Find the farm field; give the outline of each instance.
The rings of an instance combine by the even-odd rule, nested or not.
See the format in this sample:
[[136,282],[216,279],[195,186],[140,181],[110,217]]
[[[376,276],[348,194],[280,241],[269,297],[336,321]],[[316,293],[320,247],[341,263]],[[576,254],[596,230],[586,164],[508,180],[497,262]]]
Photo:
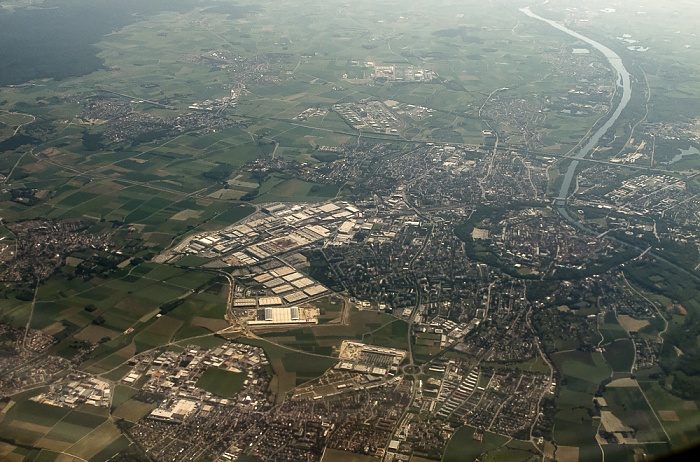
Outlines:
[[669,436],[672,444],[679,445],[684,445],[691,444],[694,438],[694,434],[692,430],[693,426],[698,424],[700,420],[697,414],[697,405],[695,401],[685,400],[672,396],[658,384],[658,381],[651,380],[647,378],[639,378],[639,384],[641,389],[650,403],[654,412],[659,418],[664,429]]
[[273,390],[277,392],[278,400],[286,393],[299,384],[312,380],[322,375],[327,370],[338,362],[338,360],[330,357],[325,357],[301,352],[278,345],[262,339],[239,339],[241,342],[263,348],[277,379],[277,384],[273,386]]
[[556,354],[553,358],[554,362],[566,381],[560,392],[558,403],[560,410],[555,416],[554,435],[558,445],[567,446],[578,448],[580,457],[590,460],[599,460],[603,457],[598,447],[593,443],[597,429],[598,423],[592,419],[586,409],[594,410],[593,398],[601,382],[610,376],[610,369],[600,353],[569,352]]
[[665,442],[667,439],[663,428],[638,387],[616,387],[608,386],[604,394],[608,407],[613,414],[628,426],[633,427],[636,431],[636,436],[639,441],[644,443],[655,442]]
[[[56,407],[29,401],[26,397],[16,402],[11,401],[12,405],[4,414],[4,418],[0,422],[0,432],[3,436],[5,442],[9,442],[8,451],[14,445],[40,448],[45,457],[53,453],[64,453],[67,457],[83,458],[85,453],[90,457],[97,455],[101,450],[105,451],[100,458],[94,460],[105,460],[128,446],[128,441],[121,440],[121,444],[109,446],[120,438],[120,433],[114,433],[115,428],[108,426],[107,416]],[[91,440],[92,435],[99,433],[104,444],[91,446],[92,450],[86,447],[86,442]],[[95,433],[97,428],[104,428],[102,432]],[[15,449],[12,453],[17,453],[19,449]]]
[[619,339],[605,346],[605,350],[602,355],[615,373],[626,373],[630,372],[634,362],[635,355],[633,342],[628,339]]

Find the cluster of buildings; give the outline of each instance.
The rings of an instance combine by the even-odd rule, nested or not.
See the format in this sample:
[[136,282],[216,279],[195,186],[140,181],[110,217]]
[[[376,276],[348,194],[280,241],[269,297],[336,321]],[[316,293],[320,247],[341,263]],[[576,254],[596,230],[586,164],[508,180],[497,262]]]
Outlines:
[[[122,116],[111,118],[106,124],[105,136],[112,142],[117,143],[127,142],[134,143],[148,142],[159,138],[176,136],[189,131],[198,130],[208,132],[237,126],[238,122],[218,113],[216,109],[232,105],[233,101],[228,97],[217,102],[199,103],[192,106],[198,111],[183,113],[173,117],[167,117],[155,116],[148,113],[134,111]],[[200,110],[210,108],[212,110]]]
[[342,368],[338,366],[328,370],[325,374],[316,381],[298,386],[289,394],[291,400],[312,400],[317,401],[343,394],[352,394],[379,387],[395,384],[401,380],[400,376],[391,373],[384,375],[377,375],[372,371],[372,367],[360,368],[362,370],[356,370],[346,364],[346,367]]
[[12,252],[11,259],[0,274],[0,280],[18,282],[23,282],[47,279],[65,261],[65,257],[72,252],[88,249],[96,249],[105,250],[111,246],[112,241],[109,235],[105,234],[96,235],[86,232],[87,224],[76,220],[69,220],[57,222],[51,222],[40,220],[30,220],[11,224],[10,228],[15,236],[15,246],[11,246]]
[[481,321],[478,317],[473,318],[469,323],[463,322],[458,323],[450,319],[442,317],[436,317],[425,323],[421,323],[422,319],[418,319],[426,316],[425,310],[418,313],[415,320],[417,324],[414,327],[414,332],[418,338],[423,334],[432,335],[435,340],[434,343],[442,350],[459,342],[470,332],[480,325]]
[[116,117],[122,117],[127,115],[134,111],[133,104],[129,101],[123,98],[111,98],[93,97],[84,101],[82,111],[81,118],[85,123],[96,124],[102,124]]
[[82,373],[75,372],[68,377],[57,384],[53,384],[48,392],[40,394],[31,398],[34,401],[59,407],[74,408],[81,404],[86,404],[97,407],[110,407],[112,400],[112,388],[110,383]]
[[[414,381],[401,376],[370,381],[367,374],[356,374],[338,369],[330,370],[316,381],[297,389],[294,396],[280,407],[277,422],[290,415],[300,420],[298,425],[330,430],[319,434],[314,432],[311,441],[299,434],[289,434],[290,441],[284,442],[278,437],[285,427],[274,428],[257,443],[253,454],[265,454],[269,445],[278,448],[294,448],[298,444],[311,444],[306,448],[316,461],[315,448],[336,449],[373,456],[386,461],[409,460],[413,457],[440,458],[447,443],[458,427],[467,424],[478,428],[480,434],[487,431],[529,439],[529,429],[538,419],[538,404],[542,396],[551,396],[552,382],[547,374],[491,368],[487,366],[474,368],[460,360],[442,359],[433,361],[423,366],[424,377]],[[373,413],[367,406],[370,402],[376,408]]]
[[684,245],[698,245],[700,237],[697,232],[700,217],[695,213],[700,205],[700,199],[692,188],[693,178],[697,178],[697,173],[690,172],[680,175],[650,173],[628,178],[617,168],[608,165],[600,164],[584,169],[579,176],[579,186],[576,193],[576,205],[597,208],[600,214],[606,214],[606,221],[602,225],[592,219],[587,225],[602,232],[616,231],[630,237],[658,244],[664,239]]
[[[226,461],[233,460],[261,434],[261,422],[273,405],[270,387],[269,363],[262,349],[250,345],[228,342],[214,348],[189,345],[180,350],[164,350],[137,355],[130,362],[132,369],[120,382],[140,391],[132,398],[152,405],[151,411],[134,425],[125,430],[151,458],[158,460],[209,460]],[[206,377],[212,371],[217,372],[214,376]],[[208,389],[214,389],[227,396],[213,392]]]
[[347,202],[338,201],[319,204],[288,204],[278,203],[268,204],[259,212],[255,213],[235,225],[216,232],[198,234],[193,236],[161,255],[158,261],[174,262],[185,255],[195,255],[207,258],[217,258],[227,266],[249,266],[280,254],[294,251],[327,238],[336,230],[339,224],[358,215],[361,211]]
[[189,106],[189,109],[212,112],[214,111],[219,112],[227,108],[231,108],[236,106],[237,102],[238,96],[235,90],[231,90],[230,96],[226,96],[224,97],[211,100],[205,100],[198,103],[194,103]]
[[323,117],[329,113],[328,109],[326,108],[313,107],[303,111],[303,112],[292,118],[292,120],[299,121],[305,121],[313,117]]
[[581,269],[590,261],[598,261],[600,257],[614,253],[616,248],[607,240],[595,238],[578,230],[558,216],[542,216],[542,212],[534,209],[509,212],[508,216],[489,230],[489,236],[482,240],[490,241],[489,248],[503,261],[513,266],[535,274],[545,273],[552,264],[561,267],[575,267]]
[[[256,347],[234,343],[228,343],[213,349],[192,345],[188,346],[182,351],[165,351],[155,356],[149,354],[135,357],[132,361],[134,369],[121,380],[126,384],[132,385],[142,377],[146,380],[141,390],[150,393],[162,394],[167,398],[148,416],[152,419],[181,422],[191,413],[198,410],[209,411],[213,405],[243,405],[255,408],[267,399],[269,378],[265,368],[269,363],[262,350]],[[237,374],[245,374],[241,390],[231,398],[223,397],[207,390],[208,384],[201,381],[202,375],[210,368],[219,369]],[[232,382],[231,388],[236,388]]]
[[244,166],[242,170],[258,174],[263,174],[274,172],[288,175],[313,183],[329,185],[341,185],[347,182],[353,183],[371,173],[372,159],[389,157],[393,154],[397,154],[400,150],[399,146],[388,144],[370,144],[362,142],[358,144],[339,146],[319,146],[317,151],[311,156],[323,162],[317,163],[300,162],[296,160],[281,156],[261,158],[252,161]]
[[23,344],[24,348],[38,353],[44,351],[56,343],[56,339],[54,337],[36,329],[29,329],[24,339]]
[[55,338],[39,330],[34,329],[14,328],[9,325],[0,323],[0,373],[0,398],[12,395],[28,387],[48,382],[57,374],[70,367],[71,362],[63,357],[46,354],[48,348],[56,344]]
[[367,102],[334,104],[331,108],[340,115],[349,125],[358,130],[389,134],[397,134],[404,124],[401,120],[390,108],[380,101],[365,101]]
[[[681,175],[650,173],[628,178],[620,170],[608,165],[600,164],[584,169],[579,176],[579,186],[576,192],[576,205],[598,208],[601,214],[609,214],[602,225],[593,220],[586,224],[591,228],[606,232],[612,231],[649,242],[659,243],[663,240],[668,240],[683,244],[699,245],[697,229],[700,219],[695,212],[700,205],[700,200],[690,186],[696,174],[692,173]],[[657,222],[665,225],[657,227]]]
[[399,365],[407,357],[407,352],[402,350],[368,345],[358,342],[344,340],[342,344],[339,355],[340,362],[336,365],[336,369],[343,371],[352,371],[362,373],[366,373],[377,376],[383,376],[389,374],[393,376],[398,372]]
[[[258,268],[262,271],[237,278],[238,283],[234,292],[233,307],[251,309],[257,307],[265,309],[285,305],[292,305],[308,301],[319,296],[327,293],[328,289],[308,276],[292,267],[282,264],[283,265],[270,268]],[[265,314],[265,318],[283,316],[281,311],[272,311]],[[297,308],[295,316],[288,315],[299,319],[300,315],[306,319],[307,314]],[[279,261],[273,260],[272,264],[280,265]]]
[[311,308],[301,308],[298,306],[293,306],[289,307],[270,307],[262,309],[257,319],[248,321],[247,326],[254,327],[288,325],[313,324],[318,324],[318,310]]
[[422,208],[432,208],[445,207],[473,209],[479,206],[505,206],[509,204],[526,202],[539,203],[546,207],[547,168],[552,159],[543,159],[527,156],[514,150],[493,152],[487,146],[461,146],[445,144],[435,144],[419,148],[394,162],[388,160],[381,184],[375,185],[386,191],[404,186],[406,196],[410,203]]
[[665,211],[675,206],[678,202],[689,199],[693,194],[686,191],[686,181],[670,175],[641,175],[621,183],[622,185],[604,196],[607,201],[624,210],[646,216],[651,214],[663,216]]
[[406,115],[414,120],[419,121],[432,116],[435,112],[435,110],[424,106],[411,104],[402,103],[392,100],[388,100],[383,102],[386,105],[398,115]]
[[236,88],[239,94],[245,88],[257,85],[268,85],[278,83],[283,79],[282,55],[274,53],[261,53],[251,57],[246,57],[231,51],[220,49],[199,54],[189,55],[189,61],[209,67],[212,71],[224,70],[229,80],[221,86],[227,88]]
[[538,355],[536,334],[527,323],[525,314],[530,306],[525,296],[525,284],[521,282],[515,283],[505,280],[494,280],[482,296],[481,305],[483,309],[478,309],[469,325],[474,325],[478,323],[479,327],[469,331],[463,342],[455,346],[456,350],[474,357],[479,357],[486,361],[505,363],[530,360]]
[[45,355],[27,350],[18,350],[0,359],[0,366],[3,366],[0,376],[0,397],[9,396],[35,385],[44,384],[48,382],[58,374],[65,371],[71,367],[71,361],[59,356],[51,355]]
[[[656,307],[647,301],[635,296],[619,277],[607,276],[601,281],[605,288],[605,292],[602,301],[608,311],[614,313],[616,318],[629,334],[636,350],[634,369],[642,369],[651,367],[658,364],[658,360],[663,344],[661,338],[652,338],[639,333],[658,318],[660,314]],[[684,314],[684,308],[677,306],[678,311]],[[675,307],[660,307],[673,309]]]
[[410,209],[395,207],[374,217],[355,221],[346,237],[340,235],[323,250],[329,265],[333,268],[333,273],[359,302],[371,301],[374,307],[382,305],[386,311],[401,315],[401,310],[415,306],[417,292],[417,282],[410,266],[430,239],[432,225],[422,220]]
[[237,309],[238,315],[248,319],[247,324],[252,327],[259,327],[290,324],[315,324],[320,311],[306,303],[328,294],[329,290],[323,285],[306,275],[287,265],[277,266],[281,263],[275,259],[265,264],[252,269],[260,272],[237,276],[232,298],[232,307]]
[[403,82],[413,83],[424,82],[430,82],[438,77],[436,72],[432,70],[423,68],[419,68],[409,65],[376,65],[373,63],[367,63],[373,66],[372,78],[376,81]]
[[470,425],[477,428],[503,434],[514,435],[523,430],[528,430],[537,417],[537,407],[540,397],[549,393],[551,382],[547,375],[541,373],[501,370],[488,367],[470,368],[457,359],[442,362],[441,371],[430,371],[431,378],[419,382],[419,392],[415,404],[417,413],[428,412],[438,421]]
[[311,398],[287,400],[269,416],[268,425],[264,433],[254,444],[249,454],[268,460],[278,457],[282,460],[296,460],[321,461],[324,451],[337,450],[373,456],[381,458],[385,456],[394,429],[399,422],[404,409],[409,402],[413,387],[411,381],[397,377],[388,381],[348,392],[329,395],[318,399]]

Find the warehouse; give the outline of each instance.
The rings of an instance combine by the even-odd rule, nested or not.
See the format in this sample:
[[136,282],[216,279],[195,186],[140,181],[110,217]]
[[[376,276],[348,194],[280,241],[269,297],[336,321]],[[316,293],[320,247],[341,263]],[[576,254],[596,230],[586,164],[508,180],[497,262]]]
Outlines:
[[256,319],[248,322],[248,326],[262,326],[273,325],[296,324],[317,324],[317,310],[301,309],[297,306],[291,307],[268,307],[258,311],[258,315]]

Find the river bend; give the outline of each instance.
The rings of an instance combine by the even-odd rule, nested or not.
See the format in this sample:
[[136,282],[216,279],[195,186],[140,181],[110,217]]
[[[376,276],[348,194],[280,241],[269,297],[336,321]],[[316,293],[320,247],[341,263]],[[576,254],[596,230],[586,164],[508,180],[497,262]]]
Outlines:
[[582,148],[574,154],[573,159],[565,175],[556,200],[558,211],[566,218],[573,221],[564,208],[579,161],[576,159],[583,159],[597,146],[601,138],[612,126],[617,120],[631,99],[631,89],[630,74],[626,69],[619,55],[606,46],[570,29],[555,21],[544,18],[534,13],[527,7],[519,10],[523,13],[535,19],[542,21],[559,30],[589,44],[600,52],[608,61],[616,74],[617,84],[622,90],[622,94],[618,104],[605,123],[590,137]]

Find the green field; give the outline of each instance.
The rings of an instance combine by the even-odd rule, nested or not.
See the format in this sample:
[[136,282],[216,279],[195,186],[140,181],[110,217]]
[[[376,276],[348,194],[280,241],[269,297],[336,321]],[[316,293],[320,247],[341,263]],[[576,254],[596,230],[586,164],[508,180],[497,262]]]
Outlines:
[[619,339],[605,346],[605,351],[603,352],[603,356],[614,372],[630,372],[635,358],[634,343],[628,339]]
[[0,433],[9,441],[13,441],[18,444],[29,445],[34,445],[43,437],[52,430],[53,426],[68,414],[71,410],[23,400],[14,404],[5,415],[5,417],[0,423]]
[[377,459],[370,456],[366,456],[361,454],[357,454],[349,452],[332,449],[325,449],[324,456],[321,460],[321,462],[371,462]]
[[673,447],[685,447],[695,442],[700,434],[698,427],[700,420],[697,403],[693,401],[683,400],[672,395],[659,384],[657,380],[644,377],[640,377],[639,382],[642,390],[649,401],[656,415],[660,417],[663,427],[668,434]]
[[[32,402],[23,397],[18,401],[13,403],[0,422],[0,433],[5,441],[19,445],[25,451],[27,446],[36,447],[37,451],[28,451],[36,455],[43,448],[37,460],[53,460],[63,450],[56,451],[57,447],[68,448],[63,452],[67,456],[81,457],[79,452],[72,449],[80,446],[80,442],[86,441],[95,429],[105,424],[107,418],[106,409],[99,409],[88,406],[88,412],[63,408]],[[102,456],[93,460],[107,460],[130,444],[128,440],[123,440],[119,445],[111,445],[116,440],[111,438],[101,447],[98,441],[94,441],[90,451],[102,452]]]
[[559,410],[554,419],[554,440],[558,445],[578,447],[583,460],[600,460],[602,456],[595,440],[595,435],[597,431],[598,421],[593,420],[591,416],[594,408],[593,398],[601,382],[610,377],[611,372],[609,367],[600,353],[575,352],[560,353],[553,355],[553,360],[556,367],[562,373],[561,386],[557,403]]
[[236,395],[241,389],[246,378],[246,374],[241,372],[233,372],[218,368],[210,367],[204,371],[198,380],[196,386],[219,396],[226,398],[230,398]]
[[626,425],[635,429],[637,439],[641,442],[663,442],[667,441],[664,430],[657,418],[642,394],[639,388],[635,387],[608,387],[604,395],[610,411]]
[[599,331],[603,336],[604,338],[603,343],[609,343],[619,339],[623,339],[628,337],[627,333],[618,322],[614,313],[608,312],[605,316],[605,320],[603,324],[599,326]]
[[343,300],[333,297],[325,297],[314,302],[314,306],[320,310],[319,320],[319,324],[325,324],[337,319],[339,317],[345,303]]
[[[287,330],[275,329],[269,332],[260,333],[261,337],[284,346],[310,353],[326,356],[335,356],[343,340],[354,339],[370,344],[392,347],[407,350],[407,324],[387,314],[374,311],[362,311],[352,308],[349,315],[349,321],[347,325],[334,324],[329,322],[321,322],[315,326]],[[336,319],[342,307],[342,302],[322,301],[315,306],[326,311],[326,319]]]
[[317,355],[313,355],[283,347],[262,339],[248,339],[238,339],[243,343],[259,347],[263,349],[278,380],[278,398],[298,384],[306,382],[317,378],[338,362],[337,359]]
[[599,383],[610,376],[610,370],[607,364],[599,353],[590,353],[586,352],[572,351],[573,352],[559,353],[553,356],[554,362],[558,369],[569,382],[568,388],[578,391],[595,391]]
[[114,396],[113,394],[112,405],[117,408],[130,399],[137,391],[135,389],[121,385],[116,385],[114,391]]
[[483,441],[479,442],[473,439],[476,428],[465,426],[458,429],[450,440],[442,460],[445,462],[459,462],[481,458],[505,446],[510,439],[490,432],[484,432],[483,437]]
[[333,347],[329,345],[321,345],[321,343],[326,343],[327,339],[321,338],[317,338],[313,328],[294,329],[287,331],[282,331],[263,333],[260,334],[261,337],[282,345],[295,349],[304,351],[310,353],[328,356],[332,356],[333,351]]
[[116,418],[123,419],[134,423],[148,415],[157,405],[142,402],[134,399],[129,399],[116,407],[112,414]]
[[363,342],[374,345],[405,350],[409,349],[408,348],[407,344],[409,324],[402,320],[397,320],[383,326],[379,329],[371,332],[363,338]]
[[512,448],[507,445],[507,446],[487,454],[482,459],[483,461],[496,462],[533,462],[537,460],[542,460],[534,452],[526,450]]

